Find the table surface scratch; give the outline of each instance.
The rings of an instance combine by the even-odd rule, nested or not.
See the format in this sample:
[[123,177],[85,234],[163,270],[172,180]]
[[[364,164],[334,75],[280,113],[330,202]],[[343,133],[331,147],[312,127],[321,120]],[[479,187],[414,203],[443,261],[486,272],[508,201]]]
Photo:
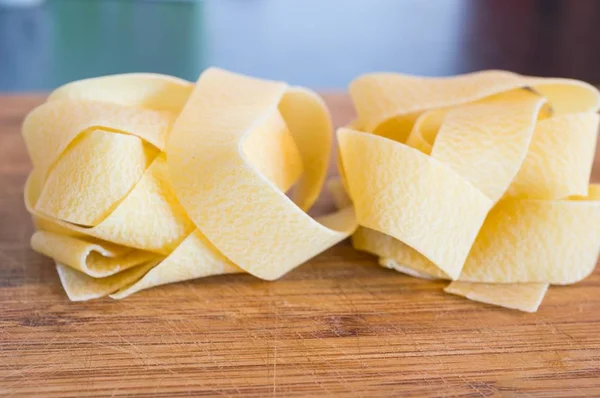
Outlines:
[[[539,311],[532,315],[481,304],[441,292],[445,283],[418,280],[378,267],[375,258],[355,250],[345,241],[275,282],[262,281],[248,275],[233,275],[208,278],[151,289],[121,301],[105,299],[82,303],[69,303],[51,261],[28,248],[32,225],[23,205],[22,189],[30,165],[19,131],[23,115],[44,99],[39,95],[0,96],[0,395],[71,397],[96,396],[307,396],[328,395],[351,396],[558,396],[600,396],[600,271],[575,286],[551,288]],[[354,113],[345,95],[325,94],[338,126],[350,121]],[[323,213],[333,207],[325,194],[316,210]],[[594,165],[594,179],[600,179],[600,162]]]

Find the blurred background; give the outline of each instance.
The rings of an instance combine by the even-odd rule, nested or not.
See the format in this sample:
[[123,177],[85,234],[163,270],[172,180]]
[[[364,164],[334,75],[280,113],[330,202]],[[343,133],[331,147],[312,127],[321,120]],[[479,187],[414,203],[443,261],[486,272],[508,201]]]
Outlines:
[[353,77],[371,71],[394,71],[416,74],[440,76],[492,68],[507,69],[526,74],[572,77],[600,84],[600,0],[214,0],[195,1],[103,0],[0,0],[0,91],[46,91],[72,80],[99,75],[129,72],[158,72],[195,80],[203,68],[213,65],[256,76],[282,80],[319,89],[344,89]]

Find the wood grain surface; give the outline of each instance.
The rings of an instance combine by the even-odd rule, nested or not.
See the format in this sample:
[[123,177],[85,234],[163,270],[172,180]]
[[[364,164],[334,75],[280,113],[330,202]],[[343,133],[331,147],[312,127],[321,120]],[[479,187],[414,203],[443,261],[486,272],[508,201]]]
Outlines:
[[[0,97],[0,395],[70,397],[96,396],[161,397],[196,396],[521,396],[600,396],[600,271],[575,286],[551,288],[538,313],[527,314],[486,305],[443,293],[444,282],[421,281],[378,267],[374,257],[356,251],[345,241],[275,282],[262,281],[248,275],[219,276],[150,289],[121,301],[105,299],[82,303],[70,303],[60,285],[52,261],[33,252],[28,246],[33,227],[23,205],[22,189],[30,165],[19,131],[23,116],[44,98],[40,96]],[[326,95],[337,125],[350,121],[353,111],[347,98],[341,95]],[[316,212],[326,212],[333,207],[325,194]],[[594,179],[600,178],[600,163],[594,163]]]

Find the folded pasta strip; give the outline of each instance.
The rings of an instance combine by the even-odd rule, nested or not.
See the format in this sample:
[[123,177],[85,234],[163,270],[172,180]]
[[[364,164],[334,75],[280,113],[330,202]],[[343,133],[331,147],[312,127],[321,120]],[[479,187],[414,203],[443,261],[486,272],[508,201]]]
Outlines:
[[354,204],[359,228],[353,236],[354,247],[379,256],[381,265],[418,277],[454,280],[445,291],[476,300],[526,311],[535,311],[544,296],[548,284],[569,284],[579,282],[594,270],[600,249],[600,185],[589,185],[599,120],[600,93],[592,86],[575,80],[526,77],[503,71],[486,71],[448,78],[427,78],[394,74],[374,74],[360,77],[351,84],[350,91],[359,117],[350,127],[338,130],[342,182],[329,184],[337,202]]
[[[62,284],[71,300],[85,300],[109,295],[120,298],[149,287],[212,275],[246,272],[267,280],[276,279],[351,234],[357,228],[352,206],[316,220],[306,213],[318,197],[325,178],[332,141],[330,117],[320,97],[308,90],[282,83],[250,78],[213,68],[206,70],[195,84],[168,76],[149,74],[116,75],[73,82],[54,91],[45,103],[32,111],[24,121],[23,134],[34,168],[26,184],[25,201],[38,231],[32,236],[32,248],[55,259]],[[294,186],[291,200],[285,193]]]

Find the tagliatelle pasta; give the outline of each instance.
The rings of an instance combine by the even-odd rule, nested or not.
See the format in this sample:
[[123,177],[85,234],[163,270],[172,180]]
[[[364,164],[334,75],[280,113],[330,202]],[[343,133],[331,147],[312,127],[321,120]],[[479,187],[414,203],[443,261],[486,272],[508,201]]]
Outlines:
[[[525,77],[508,72],[486,71],[449,78],[426,78],[393,74],[377,74],[360,77],[351,84],[350,91],[359,116],[351,127],[338,130],[342,183],[329,185],[337,201],[354,203],[359,226],[352,239],[355,248],[379,255],[381,265],[418,277],[455,280],[446,290],[476,300],[528,311],[536,311],[548,284],[570,284],[580,281],[594,270],[600,249],[600,187],[589,183],[596,143],[600,94],[593,86],[575,80]],[[346,187],[348,198],[340,191]]]
[[202,74],[196,84],[172,77],[152,74],[116,75],[73,82],[54,91],[45,103],[32,111],[23,122],[23,134],[34,168],[25,186],[25,202],[37,229],[30,241],[34,250],[53,258],[67,297],[77,301],[109,296],[118,299],[151,287],[208,276],[245,272],[272,281],[352,234],[353,247],[378,255],[380,265],[418,278],[452,280],[444,291],[474,300],[529,312],[536,311],[550,284],[561,285],[579,282],[594,270],[600,249],[600,185],[589,184],[599,121],[600,93],[593,86],[574,80],[527,77],[504,71],[487,71],[447,78],[429,78],[392,74],[371,74],[356,79],[349,88],[359,118],[338,132],[340,178],[327,184],[340,211],[314,219],[306,213],[318,197],[326,175],[332,141],[330,117],[322,100],[314,92],[282,83],[251,78],[212,68]]
[[[331,144],[331,125],[328,113],[321,99],[311,91],[277,82],[249,78],[217,69],[207,69],[195,85],[169,76],[142,74],[109,76],[70,83],[54,91],[46,102],[31,112],[24,122],[23,133],[34,168],[26,184],[25,201],[38,231],[32,237],[32,248],[55,259],[62,284],[71,300],[85,300],[109,295],[118,299],[153,286],[207,276],[245,271],[264,279],[275,279],[350,235],[356,229],[353,207],[314,220],[304,212],[315,202],[325,178]],[[292,200],[286,196],[286,191],[293,187]]]

